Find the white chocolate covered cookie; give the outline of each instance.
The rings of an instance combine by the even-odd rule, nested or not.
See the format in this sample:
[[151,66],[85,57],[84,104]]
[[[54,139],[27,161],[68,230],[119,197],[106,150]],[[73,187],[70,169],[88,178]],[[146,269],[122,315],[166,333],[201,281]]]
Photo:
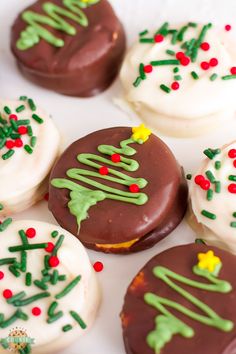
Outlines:
[[236,254],[236,141],[224,146],[220,149],[209,149],[205,150],[206,158],[202,163],[196,174],[192,180],[190,186],[190,196],[191,200],[190,213],[190,224],[197,232],[199,237],[203,239],[207,244],[214,245]]
[[204,134],[220,125],[226,120],[231,119],[235,112],[236,108],[235,94],[236,88],[236,52],[229,37],[229,28],[218,30],[212,24],[200,25],[193,23],[189,23],[181,27],[170,25],[166,23],[157,31],[145,31],[139,35],[139,41],[129,50],[122,67],[120,76],[124,91],[124,99],[128,104],[139,116],[149,126],[164,134],[173,136],[186,137]]
[[23,351],[16,352],[29,354],[56,353],[69,345],[80,336],[84,334],[94,321],[100,301],[100,291],[95,273],[83,246],[75,237],[60,227],[47,223],[29,220],[31,221],[17,221],[8,226],[4,231],[0,232],[0,315],[0,353],[7,353],[9,348],[16,349],[16,344],[12,344],[9,340],[9,333],[16,333],[16,328],[21,329],[30,339],[27,343],[23,342]]
[[59,154],[61,138],[59,133],[52,119],[43,110],[36,106],[33,100],[22,96],[21,99],[16,101],[7,101],[0,98],[0,179],[1,183],[0,194],[0,215],[7,215],[24,210],[42,198],[47,189],[48,175],[55,161]]

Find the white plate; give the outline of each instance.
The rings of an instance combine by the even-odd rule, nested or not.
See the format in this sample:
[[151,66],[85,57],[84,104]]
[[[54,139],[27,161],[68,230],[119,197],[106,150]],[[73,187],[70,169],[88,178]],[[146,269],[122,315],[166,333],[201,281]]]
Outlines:
[[[65,138],[65,146],[87,133],[103,128],[114,126],[134,125],[139,122],[132,120],[112,104],[112,98],[119,94],[120,88],[118,80],[108,91],[101,95],[90,99],[71,98],[59,95],[36,86],[25,80],[18,71],[9,49],[10,38],[10,28],[17,14],[33,0],[0,0],[0,97],[14,99],[21,95],[27,95],[33,97],[37,103],[50,112],[61,130]],[[181,225],[167,238],[149,250],[134,255],[122,256],[105,255],[92,251],[88,251],[90,258],[92,262],[99,260],[103,262],[105,267],[103,272],[98,275],[103,289],[103,300],[100,312],[96,322],[91,331],[66,350],[65,354],[125,354],[124,350],[119,315],[123,302],[123,297],[129,283],[140,268],[154,255],[173,245],[194,241],[194,234],[183,220]],[[235,0],[119,0],[110,0],[125,26],[130,45],[137,38],[137,34],[143,29],[157,27],[166,20],[175,22],[188,21],[212,22],[223,26],[228,23],[235,25],[236,11]],[[236,122],[224,127],[220,132],[197,139],[185,139],[162,138],[172,149],[179,161],[184,167],[186,172],[190,172],[198,166],[204,147],[217,147],[228,141],[235,139],[236,135]],[[44,200],[36,206],[25,212],[15,216],[15,219],[27,218],[55,222],[47,208],[47,204]]]

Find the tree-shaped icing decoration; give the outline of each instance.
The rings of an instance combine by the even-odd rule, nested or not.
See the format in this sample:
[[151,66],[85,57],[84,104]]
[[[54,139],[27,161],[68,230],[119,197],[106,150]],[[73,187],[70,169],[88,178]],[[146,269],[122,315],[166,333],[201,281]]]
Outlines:
[[[109,199],[138,205],[142,205],[146,203],[148,199],[147,194],[138,191],[146,186],[148,182],[144,178],[132,177],[111,167],[117,167],[129,172],[137,171],[139,167],[139,163],[129,157],[136,154],[136,150],[128,145],[136,143],[142,144],[147,141],[152,132],[142,124],[138,127],[132,128],[132,134],[129,139],[121,141],[119,147],[108,145],[99,145],[97,149],[101,153],[111,157],[108,158],[89,153],[82,153],[77,156],[78,161],[83,164],[94,168],[94,171],[78,168],[70,168],[66,173],[70,179],[60,178],[56,178],[51,181],[52,185],[57,188],[65,188],[70,190],[70,199],[68,206],[70,213],[76,217],[79,230],[81,222],[87,218],[90,207],[105,199]],[[124,191],[117,188],[110,187],[103,183],[94,180],[93,177],[98,178],[104,181],[110,181],[118,184],[127,186],[128,191]],[[93,187],[93,189],[88,188],[83,186],[79,183],[72,181],[72,179],[82,182],[89,186]]]
[[213,309],[170,279],[173,279],[190,287],[207,291],[223,293],[229,293],[232,288],[231,284],[227,281],[218,279],[217,277],[222,266],[221,259],[213,254],[215,253],[211,250],[206,253],[198,253],[198,264],[193,267],[193,273],[208,280],[210,283],[196,281],[185,277],[172,271],[167,268],[160,266],[155,267],[153,270],[154,275],[161,280],[168,286],[198,308],[203,314],[195,312],[180,304],[174,301],[157,295],[152,293],[145,293],[144,298],[145,302],[159,311],[160,313],[155,319],[155,329],[148,334],[147,339],[147,343],[154,351],[157,354],[161,353],[161,349],[170,341],[174,335],[180,335],[186,338],[192,338],[195,334],[194,329],[189,326],[170,312],[166,307],[172,308],[178,311],[188,317],[205,325],[213,327],[225,332],[231,331],[234,327],[234,323],[221,317]]

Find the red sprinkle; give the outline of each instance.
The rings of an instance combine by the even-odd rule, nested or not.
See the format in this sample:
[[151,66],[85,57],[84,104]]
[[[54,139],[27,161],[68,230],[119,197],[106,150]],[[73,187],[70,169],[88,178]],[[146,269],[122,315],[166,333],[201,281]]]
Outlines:
[[28,132],[28,128],[24,126],[20,126],[20,128],[19,126],[17,130],[19,134],[23,135],[27,133]]
[[148,65],[150,64],[144,66],[144,72],[146,73],[150,73],[154,70],[153,69],[152,65]]
[[230,26],[232,25],[227,24],[226,26],[225,24],[225,29],[226,31],[230,31],[232,27]]
[[42,312],[40,308],[38,307],[34,307],[32,310],[32,314],[35,316],[39,316],[41,313]]
[[230,71],[232,75],[236,75],[236,67],[232,67],[230,70]]
[[12,149],[15,145],[15,142],[12,140],[7,140],[5,144],[5,145],[8,149]]
[[102,175],[107,175],[108,173],[108,168],[106,166],[102,166],[99,170],[99,173]]
[[23,141],[19,138],[18,137],[15,141],[15,147],[19,148],[23,146]]
[[186,56],[184,56],[184,57],[180,59],[180,61],[181,65],[185,66],[189,65],[190,61],[190,58]]
[[218,65],[218,61],[217,58],[211,58],[209,62],[209,65],[212,67],[214,67]]
[[176,54],[176,58],[179,60],[180,60],[185,57],[185,53],[180,51],[181,52],[177,52]]
[[200,46],[202,50],[207,51],[210,49],[210,46],[208,42],[203,42],[203,44],[202,42]]
[[50,267],[56,267],[58,266],[60,262],[57,256],[52,256],[50,257],[48,262],[49,262]]
[[45,249],[45,251],[51,253],[53,250],[55,246],[54,245],[52,242],[48,242],[48,245]]
[[4,277],[4,274],[1,270],[0,272],[0,279],[1,281]]
[[29,238],[34,238],[36,235],[36,230],[33,228],[28,228],[25,233],[27,234],[25,235]]
[[236,160],[235,161],[234,159],[233,164],[236,169]]
[[102,262],[97,261],[97,262],[94,263],[93,267],[96,272],[101,272],[103,270],[104,266]]
[[207,62],[203,61],[203,63],[202,61],[200,65],[203,70],[208,70],[210,68],[210,64]]
[[154,41],[157,43],[159,43],[163,41],[164,40],[164,36],[160,34],[158,34],[154,36]]
[[10,114],[9,117],[10,121],[11,119],[17,121],[15,120],[19,120],[18,119],[17,115],[13,114]]
[[228,191],[231,193],[235,194],[236,192],[236,184],[234,183],[230,184],[228,187]]
[[229,159],[230,158],[236,158],[236,149],[230,149],[228,152]]
[[206,179],[205,180],[201,182],[200,187],[204,190],[209,190],[210,186],[210,181]]
[[121,161],[121,158],[119,154],[113,154],[111,157],[112,162],[117,163]]
[[197,185],[200,185],[205,179],[203,175],[197,175],[194,180]]
[[178,82],[173,82],[171,86],[172,90],[178,90],[180,86]]
[[44,196],[44,200],[47,201],[49,200],[49,193],[47,192]]
[[136,184],[131,184],[129,187],[130,192],[134,193],[138,193],[139,191],[140,190],[138,185]]
[[12,297],[13,295],[12,291],[9,289],[5,289],[3,292],[3,297],[6,299],[8,299]]

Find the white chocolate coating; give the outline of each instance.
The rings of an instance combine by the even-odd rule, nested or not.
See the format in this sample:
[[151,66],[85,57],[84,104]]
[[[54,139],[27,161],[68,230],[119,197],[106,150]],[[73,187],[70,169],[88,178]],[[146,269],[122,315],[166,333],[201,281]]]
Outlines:
[[[5,147],[0,150],[0,179],[1,183],[0,194],[0,203],[5,207],[0,213],[0,215],[7,215],[24,210],[43,197],[47,188],[47,177],[56,159],[59,154],[61,138],[59,133],[52,119],[43,110],[38,107],[36,111],[32,112],[27,102],[21,101],[8,101],[0,99],[0,111],[3,118],[9,120],[9,115],[4,112],[3,108],[6,106],[10,107],[12,113],[17,115],[18,119],[29,119],[33,131],[33,135],[37,137],[37,141],[32,154],[28,154],[23,147],[19,148],[14,148],[15,152],[13,156],[6,160],[2,160],[1,156],[9,150]],[[33,112],[44,120],[43,124],[38,124],[32,117]],[[26,144],[30,145],[30,137],[26,134],[21,136],[22,141]],[[15,113],[15,109],[24,103],[26,109],[19,113]]]
[[[140,63],[146,65],[153,61],[158,60],[175,59],[175,56],[167,55],[166,50],[170,49],[176,53],[184,50],[180,47],[183,42],[178,42],[175,45],[171,44],[171,35],[167,35],[161,43],[137,43],[129,50],[122,67],[120,76],[124,91],[124,99],[139,116],[143,120],[151,127],[167,135],[182,136],[192,136],[205,133],[220,125],[226,119],[231,119],[236,109],[236,105],[234,95],[236,88],[236,80],[222,80],[221,77],[230,74],[230,68],[236,65],[236,56],[235,45],[231,45],[228,32],[224,31],[217,31],[214,26],[207,31],[204,41],[210,43],[210,50],[206,51],[199,49],[196,62],[190,64],[186,66],[179,65],[179,72],[175,74],[173,72],[174,65],[157,66],[153,66],[153,71],[146,74],[146,79],[141,81],[137,88],[132,85],[139,75],[139,67]],[[167,93],[160,89],[160,85],[164,84],[170,88],[174,80],[174,75],[180,75],[183,79],[179,81],[180,87],[178,90]],[[203,25],[198,25],[197,29],[189,27],[184,36],[184,41],[188,41],[193,38],[198,38]],[[216,67],[212,67],[205,71],[201,69],[200,65],[202,61],[208,61],[212,58],[217,58],[219,63]],[[199,76],[199,80],[194,80],[190,73],[194,70]],[[209,79],[213,73],[217,73],[218,77],[214,82]],[[144,36],[150,38],[155,31]],[[177,26],[169,26],[173,29]]]
[[[64,242],[58,252],[58,256],[60,263],[58,267],[52,268],[51,272],[56,268],[60,274],[65,274],[68,278],[64,281],[60,281],[55,285],[48,284],[51,296],[43,299],[38,300],[26,306],[21,307],[22,311],[29,316],[28,321],[18,320],[9,327],[5,328],[0,328],[0,338],[4,338],[8,336],[10,330],[16,327],[20,327],[25,329],[28,336],[35,339],[35,343],[32,347],[32,354],[52,353],[56,353],[63,348],[69,345],[80,336],[84,334],[91,326],[96,316],[100,300],[100,291],[95,273],[83,245],[72,235],[60,227],[47,223],[29,220],[31,221],[17,221],[11,224],[4,232],[0,233],[0,259],[14,256],[20,259],[20,252],[13,253],[8,251],[8,247],[22,244],[18,231],[22,229],[25,230],[30,227],[34,227],[37,233],[35,237],[28,240],[30,244],[36,243],[53,242],[55,245],[57,238],[51,238],[51,232],[55,230],[65,236]],[[2,295],[3,289],[11,289],[14,295],[24,290],[28,297],[44,291],[34,285],[28,286],[25,285],[25,273],[21,273],[21,277],[17,278],[8,270],[8,265],[2,265],[0,270],[4,272],[5,276],[0,282],[0,313],[4,313],[7,318],[13,314],[17,308],[12,305],[7,304]],[[67,295],[57,300],[59,304],[55,312],[62,311],[64,316],[49,325],[46,321],[48,317],[47,313],[49,306],[55,299],[55,295],[63,290],[77,275],[81,275],[81,280]],[[41,271],[44,267],[44,257],[47,253],[44,249],[27,251],[27,271],[32,272],[32,279],[40,279],[42,275]],[[86,329],[82,329],[69,313],[71,310],[76,311],[88,327]],[[31,312],[33,307],[39,307],[42,311],[41,316],[33,316]],[[62,327],[70,323],[74,328],[67,332],[62,332]],[[0,354],[7,352],[0,345]]]
[[[236,149],[236,141],[235,141],[221,148],[221,153],[216,155],[214,159],[205,158],[196,174],[194,175],[190,184],[191,209],[190,214],[190,224],[197,232],[199,237],[204,239],[209,244],[219,247],[236,254],[236,228],[230,226],[231,222],[235,222],[236,218],[232,216],[236,209],[236,194],[228,192],[228,186],[236,182],[228,180],[230,175],[236,175],[236,169],[233,164],[234,159],[228,157],[229,150]],[[221,189],[220,193],[215,193],[215,184],[211,183],[211,189],[214,191],[212,200],[207,200],[206,195],[207,192],[194,182],[194,177],[197,175],[202,175],[206,178],[205,171],[211,171],[215,177],[216,181],[220,181]],[[206,217],[201,214],[202,210],[206,210],[216,215],[216,219],[212,220]],[[221,168],[217,170],[215,167],[215,161],[221,161]]]

